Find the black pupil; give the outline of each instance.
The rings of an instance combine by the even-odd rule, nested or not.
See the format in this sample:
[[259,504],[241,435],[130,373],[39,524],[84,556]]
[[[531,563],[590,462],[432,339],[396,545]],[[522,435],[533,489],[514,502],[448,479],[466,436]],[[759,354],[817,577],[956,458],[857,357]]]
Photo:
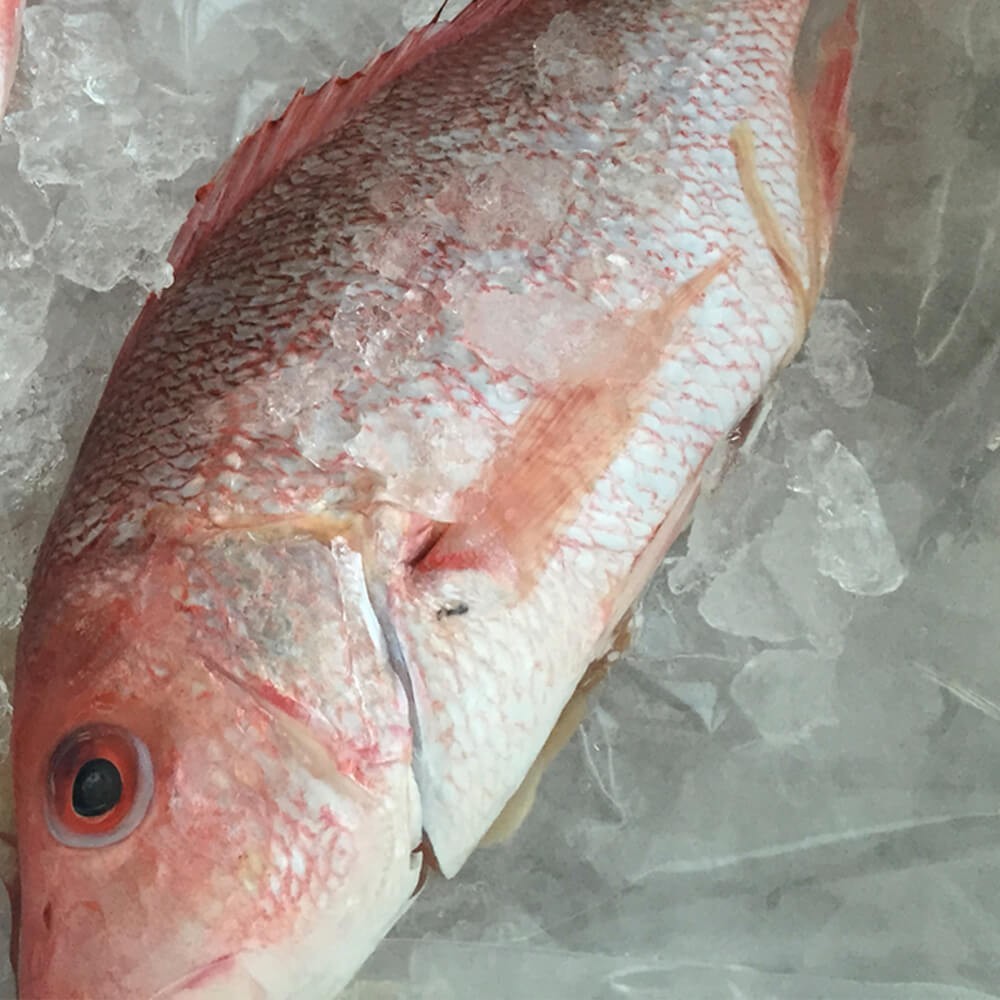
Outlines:
[[79,770],[74,781],[72,795],[72,805],[75,812],[82,817],[99,817],[113,809],[121,799],[122,791],[122,778],[114,764],[103,758],[96,758],[85,763]]

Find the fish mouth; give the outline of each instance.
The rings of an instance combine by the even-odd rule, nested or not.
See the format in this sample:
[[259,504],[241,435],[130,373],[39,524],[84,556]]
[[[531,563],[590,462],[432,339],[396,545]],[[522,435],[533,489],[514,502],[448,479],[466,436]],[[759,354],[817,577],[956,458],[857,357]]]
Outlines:
[[235,996],[244,997],[248,1000],[266,1000],[267,994],[263,987],[238,964],[238,954],[228,954],[204,963],[155,993],[149,1000],[194,1000],[200,998]]

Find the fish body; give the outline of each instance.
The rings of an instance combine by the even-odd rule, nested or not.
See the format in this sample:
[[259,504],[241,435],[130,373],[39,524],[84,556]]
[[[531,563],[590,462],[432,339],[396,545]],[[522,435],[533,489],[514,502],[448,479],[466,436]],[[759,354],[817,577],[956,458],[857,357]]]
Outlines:
[[0,0],[0,117],[2,117],[8,101],[16,73],[21,34],[21,23],[24,4],[24,0]]
[[740,421],[801,340],[825,264],[848,149],[844,108],[854,34],[854,3],[830,31],[812,92],[797,92],[791,66],[806,0],[479,0],[453,22],[425,27],[359,76],[294,101],[283,118],[247,141],[196,205],[172,252],[176,282],[144,308],[119,356],[37,563],[18,650],[13,745],[21,873],[19,981],[22,997],[325,997],[344,984],[409,902],[428,856],[446,876],[458,870],[520,785],[590,663],[609,651],[616,631],[685,521],[710,454]]

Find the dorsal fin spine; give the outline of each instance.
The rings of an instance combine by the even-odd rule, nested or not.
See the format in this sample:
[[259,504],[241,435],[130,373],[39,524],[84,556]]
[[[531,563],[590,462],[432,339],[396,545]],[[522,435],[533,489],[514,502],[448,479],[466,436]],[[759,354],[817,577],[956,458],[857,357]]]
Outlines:
[[459,41],[525,2],[521,0],[475,0],[451,22],[432,22],[409,33],[398,46],[375,57],[367,66],[349,78],[333,78],[312,93],[298,90],[281,116],[264,124],[243,140],[214,178],[199,189],[195,203],[167,256],[176,273],[182,272],[208,240],[226,225],[256,193],[279,176],[288,165],[328,138],[376,94],[432,54]]

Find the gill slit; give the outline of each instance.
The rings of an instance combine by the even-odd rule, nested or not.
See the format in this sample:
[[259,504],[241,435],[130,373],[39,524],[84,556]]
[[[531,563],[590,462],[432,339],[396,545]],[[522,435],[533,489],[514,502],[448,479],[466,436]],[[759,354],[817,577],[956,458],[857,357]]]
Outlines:
[[412,677],[399,635],[392,622],[392,617],[389,609],[388,588],[386,581],[375,577],[370,570],[373,560],[366,558],[367,552],[362,552],[361,559],[366,596],[383,642],[390,668],[400,684],[407,701],[408,719],[412,736],[414,756],[418,755],[422,747],[422,737],[417,710]]

